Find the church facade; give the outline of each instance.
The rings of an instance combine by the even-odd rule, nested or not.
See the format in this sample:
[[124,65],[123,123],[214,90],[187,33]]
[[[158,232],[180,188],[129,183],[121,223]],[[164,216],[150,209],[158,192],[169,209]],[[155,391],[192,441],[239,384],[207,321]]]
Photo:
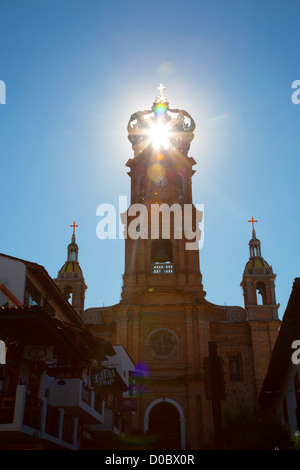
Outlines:
[[[137,369],[129,393],[135,404],[130,413],[130,431],[144,436],[144,442],[149,448],[172,449],[200,449],[212,440],[214,431],[212,412],[212,402],[208,397],[204,363],[209,353],[209,343],[213,342],[221,359],[226,391],[221,402],[222,414],[233,413],[241,406],[254,407],[265,376],[280,324],[275,294],[275,276],[271,266],[262,258],[260,241],[256,237],[254,226],[249,244],[250,255],[243,274],[241,284],[244,296],[244,307],[215,305],[207,300],[203,287],[199,258],[199,242],[201,235],[198,228],[201,214],[193,203],[192,188],[195,160],[188,154],[196,124],[187,111],[171,109],[161,87],[151,109],[133,114],[128,123],[128,136],[134,154],[127,163],[131,184],[131,201],[127,212],[121,215],[125,230],[125,268],[121,298],[117,305],[80,310],[82,319],[95,335],[125,347]],[[79,273],[76,277],[76,287],[79,281],[82,297],[86,287]],[[62,288],[67,274],[61,273],[61,279],[56,280]],[[72,288],[70,278],[67,285]]]

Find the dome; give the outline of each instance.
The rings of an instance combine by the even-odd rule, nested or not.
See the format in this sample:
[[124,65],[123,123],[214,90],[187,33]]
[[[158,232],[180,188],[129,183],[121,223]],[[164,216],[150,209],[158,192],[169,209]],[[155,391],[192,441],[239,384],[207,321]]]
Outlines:
[[82,274],[82,271],[80,267],[78,262],[67,260],[60,270],[58,274],[60,276],[65,274],[66,273]]
[[271,270],[271,269],[268,263],[261,257],[251,257],[246,264],[245,269],[249,271],[255,269],[260,269],[264,268],[267,270]]

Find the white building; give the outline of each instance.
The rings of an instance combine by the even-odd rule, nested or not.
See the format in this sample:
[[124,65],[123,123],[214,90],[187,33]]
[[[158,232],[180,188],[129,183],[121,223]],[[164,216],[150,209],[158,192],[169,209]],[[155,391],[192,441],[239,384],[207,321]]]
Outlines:
[[135,368],[125,350],[120,351],[108,342],[92,335],[76,311],[44,268],[38,264],[0,254],[0,340],[5,344],[6,352],[5,364],[0,367],[0,449],[75,449],[91,447],[88,443],[98,439],[97,448],[101,448],[102,435],[94,434],[93,427],[110,428],[107,420],[111,414],[117,413],[118,420],[110,431],[120,434],[125,426],[127,417],[117,412],[117,408],[110,409],[108,417],[107,402],[108,389],[93,382],[93,369],[103,369],[115,366],[118,380],[114,389],[114,394],[121,397],[128,388],[129,370]]

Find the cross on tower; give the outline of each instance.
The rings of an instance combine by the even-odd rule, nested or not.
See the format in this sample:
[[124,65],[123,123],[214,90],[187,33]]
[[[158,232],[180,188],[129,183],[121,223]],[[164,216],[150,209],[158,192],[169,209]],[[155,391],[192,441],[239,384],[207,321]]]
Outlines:
[[75,225],[75,221],[72,223],[74,224],[69,226],[72,227],[73,227],[73,234],[75,237],[75,227],[78,227],[78,225]]
[[157,88],[160,92],[160,96],[163,96],[163,90],[165,90],[165,85],[164,87],[161,83]]
[[254,223],[257,223],[259,221],[255,220],[254,221],[253,215],[251,220],[249,220],[247,221],[252,223],[252,230],[254,231],[255,230],[254,227]]

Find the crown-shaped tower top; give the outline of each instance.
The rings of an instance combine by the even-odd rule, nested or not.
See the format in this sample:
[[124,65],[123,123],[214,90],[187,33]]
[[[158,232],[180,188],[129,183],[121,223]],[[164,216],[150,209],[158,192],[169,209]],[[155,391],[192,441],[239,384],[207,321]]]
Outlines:
[[151,149],[167,151],[171,149],[175,150],[187,157],[190,146],[190,144],[194,137],[195,123],[191,116],[186,111],[177,109],[170,109],[168,100],[163,93],[165,87],[161,84],[158,88],[159,92],[150,110],[138,111],[131,115],[127,128],[128,132],[128,138],[132,145],[135,157],[141,154],[148,153]]

